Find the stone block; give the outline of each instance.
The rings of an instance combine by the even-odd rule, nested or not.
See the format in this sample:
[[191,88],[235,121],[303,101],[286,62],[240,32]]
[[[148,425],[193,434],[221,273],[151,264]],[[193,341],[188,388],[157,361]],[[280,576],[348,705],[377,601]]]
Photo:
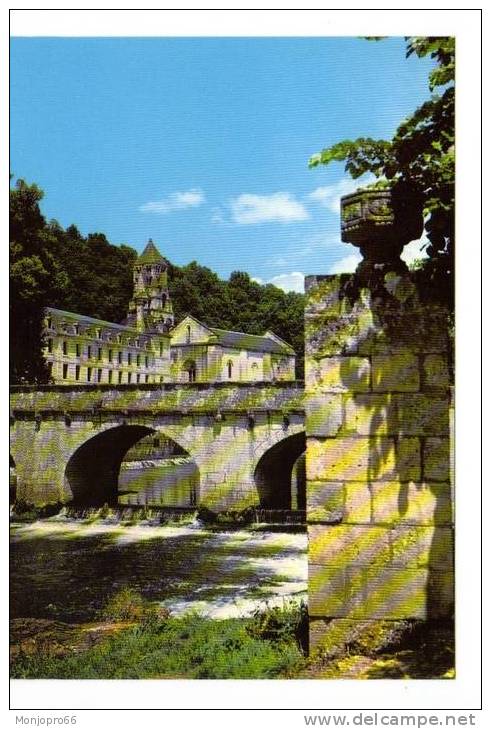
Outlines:
[[307,361],[311,358],[317,358],[334,355],[347,354],[356,354],[359,339],[358,332],[358,316],[351,314],[344,314],[336,315],[324,314],[316,317],[306,317],[305,324],[305,350]]
[[322,358],[315,363],[309,362],[306,368],[306,388],[308,392],[319,390],[323,392],[368,392],[370,382],[370,359],[353,356],[332,356]]
[[309,616],[331,617],[347,615],[348,610],[346,603],[345,586],[345,572],[343,568],[340,569],[326,565],[320,565],[309,563],[308,588],[308,594]]
[[365,525],[343,525],[313,525],[308,527],[309,545],[309,562],[313,564],[326,564],[337,569],[343,569],[352,563],[376,565],[390,563],[391,556],[390,543],[390,529]]
[[424,479],[440,481],[448,481],[450,476],[450,463],[449,438],[435,438],[431,437],[426,439],[423,451],[423,467]]
[[430,396],[420,393],[414,394],[397,394],[393,396],[397,411],[397,427],[400,434],[409,435],[426,435],[443,436],[448,435],[449,427],[449,398]]
[[306,277],[305,286],[307,294],[305,308],[305,314],[306,318],[326,313],[332,316],[339,316],[341,313],[341,307],[342,301],[340,295],[341,282],[338,277],[322,278],[317,278],[313,277]]
[[344,429],[347,433],[352,432],[359,435],[374,436],[398,435],[398,428],[397,415],[392,394],[359,394],[345,397],[345,408]]
[[423,371],[424,375],[423,386],[424,390],[446,390],[450,384],[447,358],[440,354],[430,354],[425,356],[423,362]]
[[454,575],[453,570],[437,570],[431,569],[429,573],[428,586],[428,619],[448,619],[453,617],[455,604],[455,596]]
[[342,425],[343,415],[342,396],[329,394],[310,395],[306,396],[306,432],[310,435],[330,437],[328,436],[334,436],[338,433]]
[[402,309],[398,304],[393,308],[385,301],[379,306],[372,302],[370,314],[373,322],[371,326],[365,328],[366,336],[359,338],[358,350],[360,354],[379,354],[396,353],[409,350],[415,354],[420,353],[433,353],[442,354],[447,350],[448,342],[447,312],[438,307],[423,305],[407,306]]
[[448,527],[414,526],[401,526],[391,529],[390,538],[393,565],[403,566],[412,568],[425,566],[442,569],[453,569],[453,530]]
[[[307,454],[306,463],[308,480],[343,481],[392,480],[398,477],[399,461],[393,439],[387,438],[347,437],[339,436],[335,438],[322,440],[310,437],[307,438]],[[408,472],[413,473],[413,466],[414,454],[410,449],[408,453],[402,449],[401,456],[404,473]],[[416,476],[408,477],[415,479],[419,478],[419,469]],[[412,454],[413,460],[409,459]]]
[[373,355],[372,360],[372,388],[374,392],[413,392],[418,391],[420,386],[419,367],[418,357],[410,351],[406,351],[387,355]]
[[387,524],[410,523],[424,525],[433,525],[452,524],[452,514],[450,490],[449,484],[433,482],[426,483],[404,482],[373,482],[371,486],[372,494],[372,521],[376,524]]
[[362,565],[354,565],[347,570],[346,579],[347,603],[352,606],[351,616],[362,618],[401,620],[402,619],[426,619],[427,613],[428,569],[394,568],[386,565],[376,569]]
[[338,482],[329,483],[327,482],[309,482],[307,486],[307,520],[312,522],[337,523],[343,519],[344,511],[344,487],[342,483]]
[[394,469],[395,477],[401,481],[421,481],[421,444],[419,438],[411,438],[399,438],[396,442],[396,468]]
[[343,522],[349,524],[366,524],[371,522],[371,499],[370,486],[362,482],[351,482],[344,485],[345,496],[344,513]]

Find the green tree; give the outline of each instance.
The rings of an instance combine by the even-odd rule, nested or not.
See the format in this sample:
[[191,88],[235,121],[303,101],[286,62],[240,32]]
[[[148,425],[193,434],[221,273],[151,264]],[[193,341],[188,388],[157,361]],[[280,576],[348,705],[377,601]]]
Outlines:
[[59,296],[67,286],[67,276],[60,267],[52,251],[54,240],[39,207],[39,203],[44,193],[35,185],[29,185],[21,178],[10,191],[10,305],[9,309],[10,323],[10,375],[12,383],[42,383],[48,381],[48,373],[42,354],[41,325],[43,309]]
[[416,109],[414,113],[400,124],[392,140],[376,140],[369,138],[341,141],[312,156],[309,162],[311,167],[336,161],[344,161],[346,170],[356,179],[366,172],[371,172],[382,181],[386,180],[403,196],[415,196],[422,200],[425,219],[425,231],[429,242],[426,247],[428,258],[424,268],[427,278],[433,283],[433,291],[438,291],[448,302],[453,302],[454,208],[454,175],[455,165],[454,154],[455,48],[454,37],[406,37],[406,56],[431,57],[435,63],[428,80],[431,98]]

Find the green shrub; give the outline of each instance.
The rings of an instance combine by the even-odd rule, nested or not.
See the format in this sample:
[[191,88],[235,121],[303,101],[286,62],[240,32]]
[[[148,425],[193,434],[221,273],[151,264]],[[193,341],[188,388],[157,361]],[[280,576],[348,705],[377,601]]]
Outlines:
[[110,597],[102,611],[101,616],[104,620],[111,621],[138,621],[144,616],[144,604],[141,595],[135,590],[129,587],[124,587]]
[[290,642],[294,640],[301,649],[306,653],[308,649],[308,613],[306,604],[302,601],[299,605],[286,602],[281,606],[265,609],[257,609],[248,628],[250,635],[259,638],[276,642]]

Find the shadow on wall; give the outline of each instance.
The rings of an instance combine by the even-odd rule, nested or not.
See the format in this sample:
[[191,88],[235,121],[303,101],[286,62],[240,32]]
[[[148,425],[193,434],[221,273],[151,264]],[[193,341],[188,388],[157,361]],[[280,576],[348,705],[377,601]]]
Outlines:
[[[380,551],[387,548],[385,529],[389,529],[389,562],[394,578],[389,577],[382,558],[373,562],[381,565],[380,578],[375,573],[366,582],[366,601],[377,613],[378,602],[396,613],[425,603],[425,619],[450,618],[453,601],[453,554],[452,509],[449,464],[449,385],[446,341],[437,355],[432,339],[433,332],[428,330],[428,309],[421,306],[416,288],[406,276],[393,277],[382,292],[379,281],[369,293],[369,305],[364,312],[356,311],[356,317],[362,324],[358,331],[355,357],[341,356],[340,380],[349,394],[344,401],[345,428],[359,437],[352,440],[352,451],[342,455],[354,468],[365,454],[368,487],[364,497],[371,504],[358,504],[358,510],[370,516],[371,526],[385,528],[380,533]],[[377,551],[375,535],[366,549]],[[445,318],[436,319],[445,328]],[[441,330],[435,339],[442,342]],[[359,436],[364,436],[364,444],[360,443]],[[367,448],[363,455],[359,446]]]

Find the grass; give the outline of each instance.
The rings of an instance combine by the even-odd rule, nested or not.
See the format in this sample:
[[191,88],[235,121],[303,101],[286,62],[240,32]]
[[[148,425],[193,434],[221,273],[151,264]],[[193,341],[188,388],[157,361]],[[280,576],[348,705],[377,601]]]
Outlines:
[[53,653],[45,643],[30,651],[21,650],[16,653],[11,664],[11,678],[76,679],[143,679],[147,678],[226,679],[290,678],[297,674],[306,663],[300,640],[305,612],[294,607],[276,608],[248,619],[212,620],[194,615],[176,618],[143,604],[139,595],[126,590],[105,606],[104,615],[105,620],[137,620],[131,627],[125,627],[87,648],[69,647],[62,653]]

